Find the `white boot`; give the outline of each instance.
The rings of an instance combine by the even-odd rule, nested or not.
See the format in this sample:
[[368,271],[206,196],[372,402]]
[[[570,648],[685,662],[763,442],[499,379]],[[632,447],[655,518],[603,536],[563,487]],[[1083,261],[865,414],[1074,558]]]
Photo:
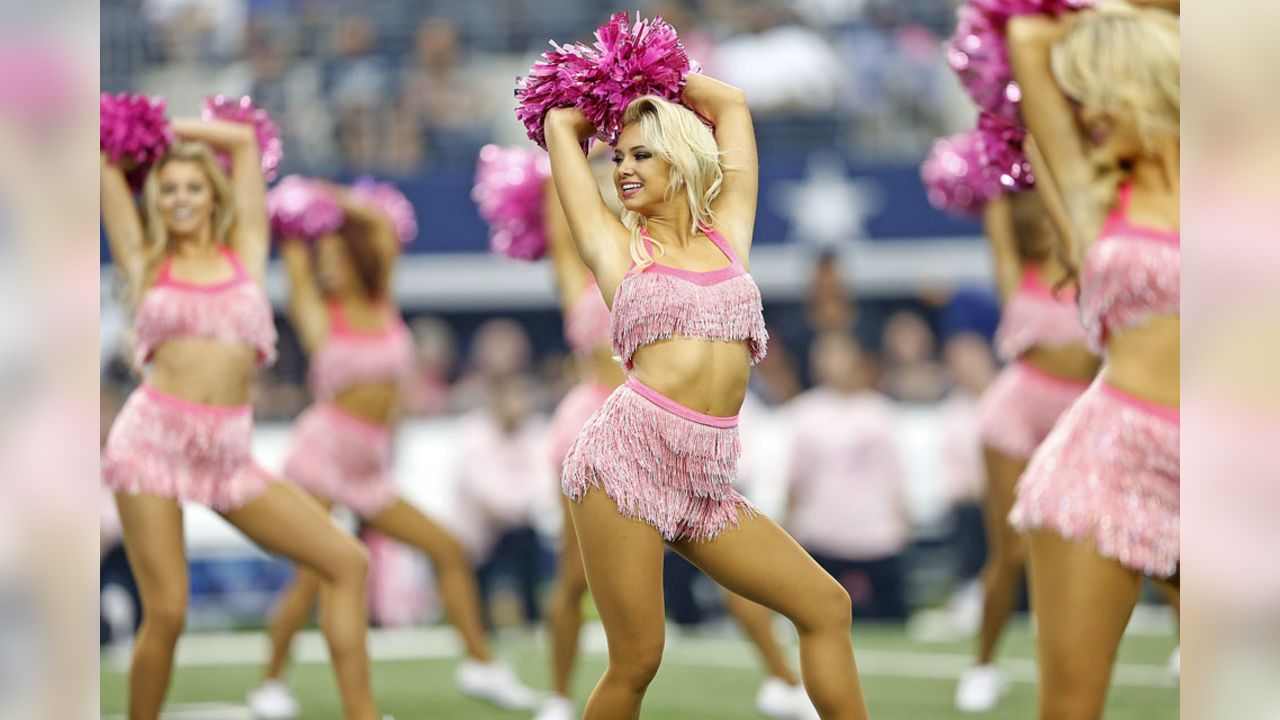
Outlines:
[[289,688],[282,680],[267,680],[249,693],[247,697],[247,703],[252,714],[257,720],[292,720],[300,716],[300,704]]
[[960,712],[986,712],[994,709],[998,702],[1008,691],[1007,682],[998,668],[994,665],[979,665],[967,669],[960,678],[955,695],[955,705]]
[[533,710],[538,701],[538,694],[520,682],[506,664],[496,660],[485,663],[469,659],[460,663],[455,674],[456,685],[462,693],[508,710]]
[[563,696],[553,695],[544,700],[533,720],[575,720],[575,709],[572,699]]

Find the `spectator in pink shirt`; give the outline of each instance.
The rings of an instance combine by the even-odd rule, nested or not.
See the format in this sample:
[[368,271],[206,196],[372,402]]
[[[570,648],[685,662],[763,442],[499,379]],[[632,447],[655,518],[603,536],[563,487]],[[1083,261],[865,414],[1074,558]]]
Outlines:
[[817,336],[811,349],[812,372],[819,386],[798,396],[788,407],[794,438],[789,466],[788,529],[810,554],[851,593],[855,616],[905,620],[907,615],[899,556],[910,539],[905,493],[906,480],[894,439],[895,411],[891,399],[874,390],[872,365],[848,333],[830,332]]

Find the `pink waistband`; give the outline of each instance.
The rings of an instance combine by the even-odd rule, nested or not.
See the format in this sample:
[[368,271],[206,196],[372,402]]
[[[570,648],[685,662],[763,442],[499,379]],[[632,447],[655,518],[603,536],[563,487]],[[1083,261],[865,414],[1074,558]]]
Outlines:
[[1055,383],[1067,387],[1082,390],[1086,388],[1092,383],[1092,379],[1085,380],[1074,378],[1070,378],[1059,376],[1036,367],[1022,359],[1019,359],[1015,361],[1020,370],[1024,371],[1048,382]]
[[192,401],[166,393],[144,383],[139,386],[138,391],[157,402],[168,405],[185,412],[222,416],[234,416],[252,412],[252,406],[248,404],[233,406],[216,406]]
[[684,419],[700,424],[722,429],[736,427],[740,416],[712,416],[691,409],[664,395],[629,375],[625,382],[626,386],[659,407]]
[[1180,424],[1180,409],[1176,407],[1165,406],[1151,401],[1136,397],[1105,382],[1100,382],[1101,391],[1111,397],[1123,403],[1176,424]]

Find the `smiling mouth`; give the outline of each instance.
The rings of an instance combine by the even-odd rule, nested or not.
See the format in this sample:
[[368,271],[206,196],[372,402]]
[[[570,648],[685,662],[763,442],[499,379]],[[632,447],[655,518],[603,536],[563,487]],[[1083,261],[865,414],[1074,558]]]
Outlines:
[[629,197],[637,193],[642,189],[643,185],[637,182],[625,182],[620,185],[621,195],[624,197]]
[[189,208],[177,208],[172,211],[172,215],[175,220],[183,221],[194,217],[194,211]]

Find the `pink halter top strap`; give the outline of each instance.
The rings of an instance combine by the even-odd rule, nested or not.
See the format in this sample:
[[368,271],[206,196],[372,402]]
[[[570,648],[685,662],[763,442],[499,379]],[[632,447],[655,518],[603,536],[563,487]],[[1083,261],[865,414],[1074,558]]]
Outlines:
[[1164,242],[1176,245],[1180,244],[1180,233],[1177,231],[1153,228],[1132,223],[1129,218],[1132,190],[1132,184],[1125,182],[1119,186],[1116,206],[1108,216],[1100,235],[1103,239],[1122,235],[1128,237],[1137,237]]
[[[729,266],[709,271],[689,270],[670,266],[659,263],[655,260],[653,264],[647,267],[644,271],[673,276],[701,285],[713,285],[747,273],[729,243],[712,227],[703,225],[699,227],[711,241],[730,261]],[[653,244],[646,230],[640,229],[649,254],[653,256]]]
[[153,286],[166,286],[205,291],[218,291],[248,281],[250,277],[247,271],[235,253],[225,246],[220,244],[218,248],[221,254],[232,266],[233,276],[227,280],[209,284],[195,283],[176,279],[172,277],[172,271],[173,255],[167,255],[159,270]]

